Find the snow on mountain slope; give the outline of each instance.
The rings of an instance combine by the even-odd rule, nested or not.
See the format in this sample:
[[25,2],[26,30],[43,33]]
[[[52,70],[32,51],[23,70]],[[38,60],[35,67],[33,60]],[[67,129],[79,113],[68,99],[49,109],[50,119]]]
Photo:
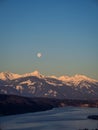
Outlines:
[[21,75],[12,73],[10,72],[1,72],[0,75],[0,79],[3,80],[10,80],[21,77]]
[[90,83],[94,83],[98,82],[98,81],[87,77],[83,75],[76,75],[71,77],[67,76],[62,76],[58,78],[60,80],[68,84],[68,83],[72,85],[77,86],[82,82],[85,82],[86,81]]
[[35,76],[40,78],[45,77],[38,72],[39,71],[35,71],[31,73],[27,73],[22,75],[16,74],[9,72],[1,72],[0,75],[0,79],[3,80],[11,80],[16,79],[22,77],[24,77]]
[[0,73],[0,93],[20,95],[22,96],[33,97],[46,97],[59,98],[80,99],[98,99],[98,81],[87,77],[83,75],[76,75],[72,77],[66,76],[62,76],[58,78],[53,76],[45,76],[41,75],[38,71],[34,71],[34,72],[21,75],[15,74],[9,72],[5,73],[4,72]]
[[31,73],[27,73],[22,75],[22,77],[35,76],[39,78],[43,78],[44,76],[39,73],[41,72],[38,72],[37,70]]

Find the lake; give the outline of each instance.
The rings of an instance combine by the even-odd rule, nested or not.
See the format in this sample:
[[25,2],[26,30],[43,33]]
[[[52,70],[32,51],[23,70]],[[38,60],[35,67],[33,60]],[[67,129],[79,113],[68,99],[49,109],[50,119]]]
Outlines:
[[65,107],[63,108],[55,108],[51,110],[47,111],[32,113],[22,114],[18,115],[6,116],[0,117],[0,126],[2,130],[77,130],[85,128],[94,129],[94,128],[98,128],[98,120],[95,120],[87,119],[87,115],[98,114],[98,108],[89,108],[71,107]]

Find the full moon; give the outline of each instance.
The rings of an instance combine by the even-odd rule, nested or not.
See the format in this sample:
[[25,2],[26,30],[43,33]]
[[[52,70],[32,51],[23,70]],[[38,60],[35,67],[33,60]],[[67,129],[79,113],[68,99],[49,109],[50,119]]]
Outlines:
[[42,57],[42,54],[41,53],[37,53],[37,57],[40,58]]

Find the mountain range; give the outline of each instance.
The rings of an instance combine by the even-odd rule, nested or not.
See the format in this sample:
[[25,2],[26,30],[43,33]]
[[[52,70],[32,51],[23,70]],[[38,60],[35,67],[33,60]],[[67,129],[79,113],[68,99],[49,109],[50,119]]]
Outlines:
[[62,76],[58,77],[54,76],[45,76],[41,74],[37,71],[35,71],[31,73],[27,73],[22,75],[16,74],[9,72],[1,72],[0,75],[0,94],[4,94],[11,95],[11,94],[16,95],[28,97],[45,97],[49,98],[66,99],[80,99],[84,100],[89,99],[95,100],[98,99],[98,80],[95,80],[83,75],[77,75],[69,77],[70,76]]

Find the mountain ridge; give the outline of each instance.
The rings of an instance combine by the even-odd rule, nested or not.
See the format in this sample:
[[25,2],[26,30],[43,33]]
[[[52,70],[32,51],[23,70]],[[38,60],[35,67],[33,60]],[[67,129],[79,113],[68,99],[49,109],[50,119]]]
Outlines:
[[35,70],[34,72],[22,74],[18,74],[7,71],[5,72],[1,72],[0,75],[0,79],[3,80],[9,80],[7,79],[11,80],[22,77],[32,76],[43,77],[50,77],[60,80],[64,81],[65,78],[66,80],[73,79],[79,79],[77,80],[81,79],[80,80],[84,79],[88,80],[87,79],[89,80],[98,81],[98,80],[90,78],[84,75],[80,74],[75,74],[74,76],[70,76],[64,75],[58,77],[53,75],[54,76],[45,76],[41,74],[40,73],[39,71]]
[[5,73],[0,73],[0,93],[3,94],[11,94],[23,96],[32,97],[46,97],[53,98],[66,99],[64,98],[71,99],[98,99],[98,81],[90,78],[83,75],[77,75],[69,77],[70,76],[62,76],[58,77],[52,76],[45,76],[41,74],[37,71],[35,71],[31,73],[28,73],[21,75],[10,73],[11,72]]

